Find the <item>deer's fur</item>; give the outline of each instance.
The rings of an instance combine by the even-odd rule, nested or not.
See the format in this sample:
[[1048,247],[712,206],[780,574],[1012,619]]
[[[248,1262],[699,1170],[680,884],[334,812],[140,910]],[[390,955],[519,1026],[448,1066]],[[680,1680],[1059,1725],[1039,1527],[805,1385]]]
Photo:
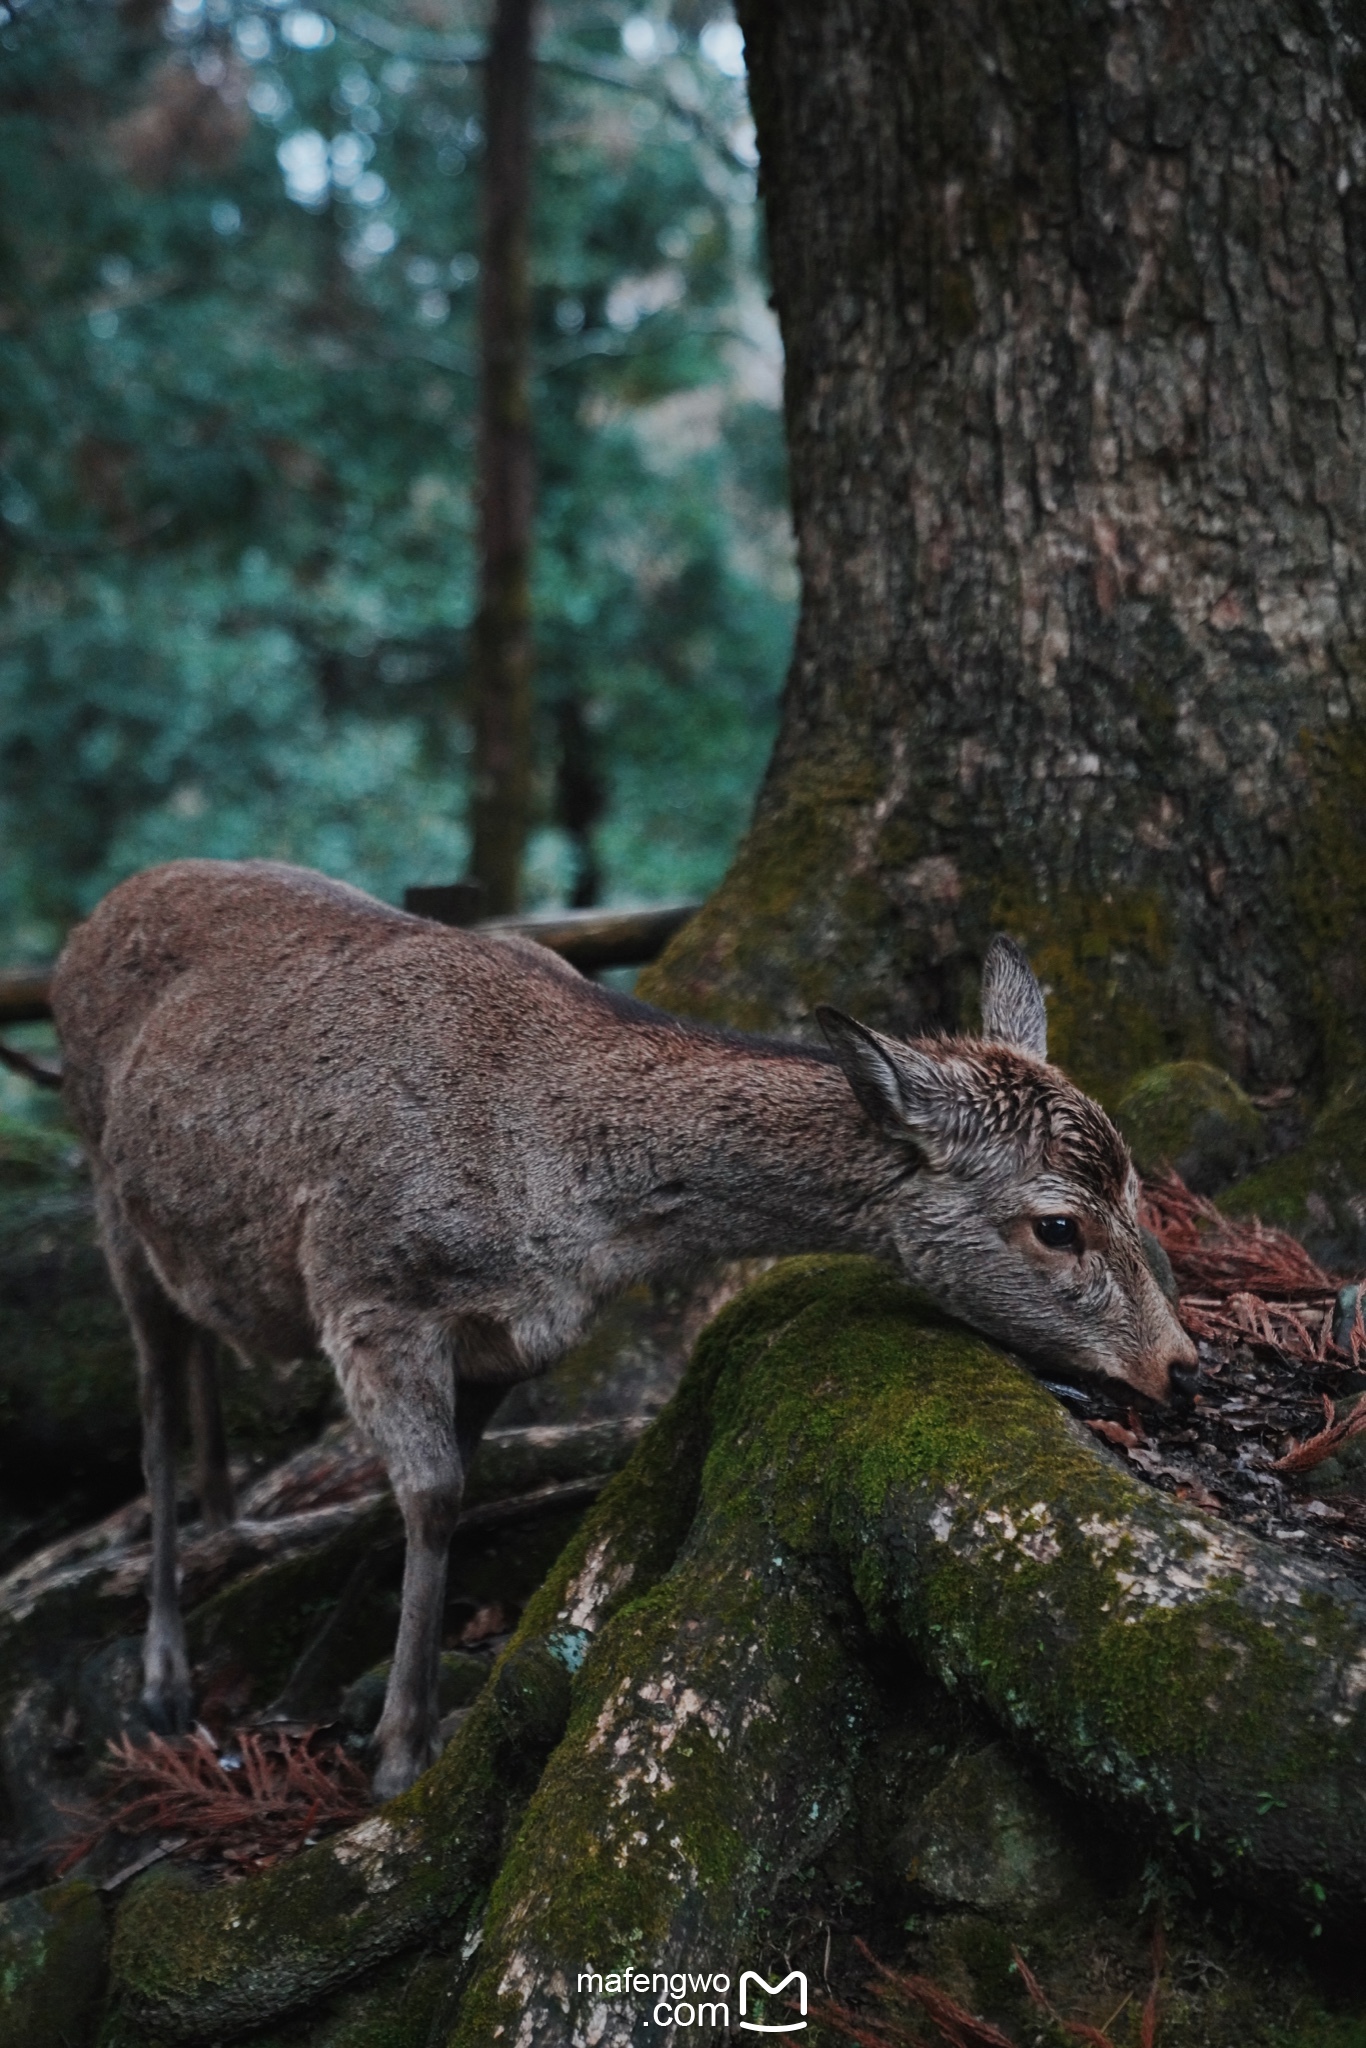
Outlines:
[[[206,1331],[250,1353],[287,1358],[320,1344],[334,1365],[350,1410],[384,1455],[408,1533],[401,1622],[381,1726],[376,1791],[397,1792],[431,1760],[446,1554],[469,1458],[502,1391],[558,1359],[615,1290],[699,1258],[846,1248],[885,1256],[973,1326],[1040,1360],[1121,1378],[1158,1399],[1195,1357],[1147,1267],[1136,1223],[1136,1183],[1124,1144],[1102,1111],[1046,1063],[1043,999],[1022,953],[998,939],[984,974],[984,1038],[901,1043],[823,1011],[830,1052],[690,1026],[591,984],[541,948],[442,928],[310,873],[273,864],[190,861],[153,869],[116,888],[69,940],[52,983],[70,1111],[90,1153],[105,1249],[135,1332],[141,1368],[154,1539],[145,1701],[162,1726],[184,1725],[190,1683],[175,1587],[175,1487],[168,1419],[171,1383]],[[1076,1218],[1081,1247],[1048,1250],[1033,1227],[1043,1215]]]

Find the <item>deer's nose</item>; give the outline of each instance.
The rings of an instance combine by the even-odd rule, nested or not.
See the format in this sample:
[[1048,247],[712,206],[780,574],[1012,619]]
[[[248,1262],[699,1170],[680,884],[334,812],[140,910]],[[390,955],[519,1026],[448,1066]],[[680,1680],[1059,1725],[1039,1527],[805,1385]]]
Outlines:
[[1169,1369],[1170,1399],[1173,1406],[1180,1408],[1190,1408],[1193,1404],[1199,1378],[1198,1364],[1192,1364],[1179,1360],[1173,1362]]

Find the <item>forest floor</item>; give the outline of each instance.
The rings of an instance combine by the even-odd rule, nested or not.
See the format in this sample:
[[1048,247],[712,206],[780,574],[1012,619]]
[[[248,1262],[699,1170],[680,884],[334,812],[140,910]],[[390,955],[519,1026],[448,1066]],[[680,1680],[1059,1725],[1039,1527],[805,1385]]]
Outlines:
[[1183,1325],[1197,1342],[1200,1355],[1199,1388],[1190,1407],[1138,1403],[1123,1385],[1046,1382],[1137,1477],[1257,1534],[1331,1563],[1366,1584],[1366,1350],[1358,1285],[1324,1272],[1291,1234],[1250,1221],[1231,1221],[1172,1175],[1151,1181],[1145,1189],[1144,1220],[1171,1261]]

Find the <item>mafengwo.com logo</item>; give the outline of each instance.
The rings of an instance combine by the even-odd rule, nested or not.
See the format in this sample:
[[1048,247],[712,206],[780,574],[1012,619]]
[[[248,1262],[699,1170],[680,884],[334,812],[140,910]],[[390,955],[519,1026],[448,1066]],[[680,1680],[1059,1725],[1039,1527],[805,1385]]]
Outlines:
[[[603,2003],[634,2008],[645,2002],[650,2023],[661,2030],[699,2030],[711,2035],[734,2026],[742,2033],[782,2037],[802,2032],[807,2026],[808,1991],[806,1973],[794,1969],[774,1984],[748,1968],[739,1975],[732,2022],[731,1979],[729,1973],[653,1972],[629,1969],[604,1972],[580,1970],[576,1990]],[[758,2016],[777,2011],[799,2015],[780,2019]],[[772,2005],[781,1997],[782,2006]]]

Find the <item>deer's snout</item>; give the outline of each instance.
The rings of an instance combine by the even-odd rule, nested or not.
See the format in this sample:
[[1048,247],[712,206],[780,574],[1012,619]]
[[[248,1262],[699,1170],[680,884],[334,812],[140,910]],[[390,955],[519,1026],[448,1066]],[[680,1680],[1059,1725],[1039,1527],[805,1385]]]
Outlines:
[[1192,1405],[1198,1379],[1198,1354],[1195,1344],[1180,1325],[1168,1304],[1158,1296],[1147,1336],[1136,1358],[1132,1353],[1122,1375],[1136,1390],[1155,1402],[1187,1408]]
[[1193,1404],[1198,1378],[1198,1353],[1193,1342],[1175,1321],[1174,1317],[1169,1317],[1170,1332],[1139,1369],[1127,1375],[1138,1390],[1157,1402],[1187,1409]]
[[1198,1380],[1198,1361],[1188,1362],[1182,1359],[1173,1362],[1169,1368],[1169,1398],[1173,1406],[1183,1409],[1193,1406]]

